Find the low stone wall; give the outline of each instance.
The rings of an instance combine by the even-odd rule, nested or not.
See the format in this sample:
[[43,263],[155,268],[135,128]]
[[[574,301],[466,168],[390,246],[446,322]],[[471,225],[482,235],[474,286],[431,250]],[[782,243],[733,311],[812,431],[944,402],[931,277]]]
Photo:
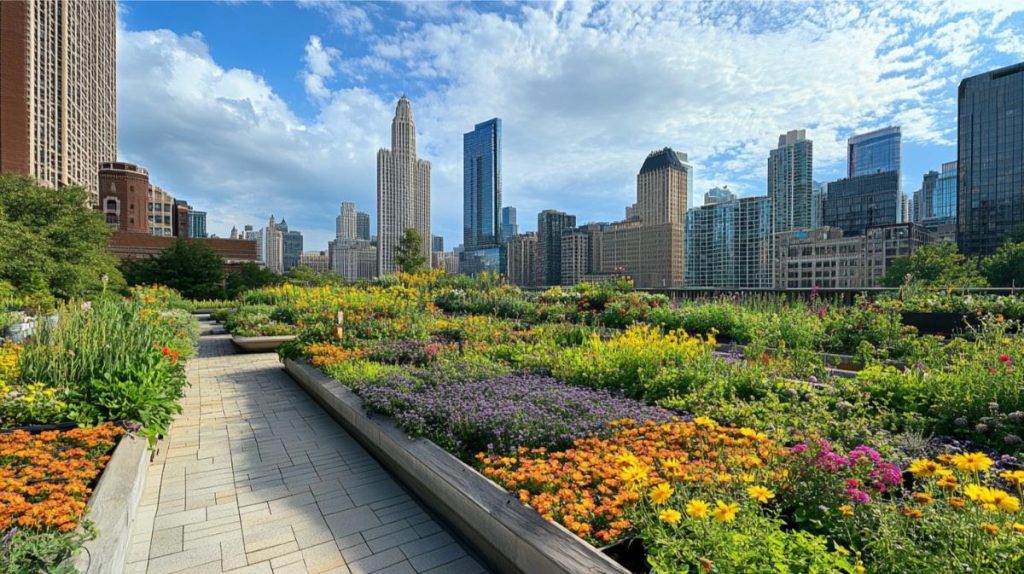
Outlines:
[[98,483],[89,500],[87,517],[96,525],[98,536],[84,545],[80,552],[72,560],[73,567],[79,572],[87,574],[116,574],[124,572],[132,528],[143,493],[150,456],[147,441],[140,437],[124,436],[119,442]]
[[504,573],[542,574],[569,573],[591,574],[600,573],[629,574],[625,569],[560,525],[545,520],[533,510],[522,505],[517,498],[430,441],[423,439],[411,439],[387,417],[371,417],[365,412],[360,398],[340,383],[305,362],[298,362],[285,360],[286,371],[380,462],[460,535],[492,569]]

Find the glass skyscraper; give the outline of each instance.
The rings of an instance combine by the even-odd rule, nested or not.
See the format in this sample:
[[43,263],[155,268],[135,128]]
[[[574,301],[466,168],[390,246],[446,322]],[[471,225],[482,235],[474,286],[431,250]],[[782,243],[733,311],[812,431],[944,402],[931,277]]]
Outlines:
[[518,235],[517,210],[515,207],[507,206],[501,208],[501,237],[502,243],[506,242],[516,235]]
[[957,161],[942,163],[941,171],[937,177],[934,195],[932,199],[932,217],[945,219],[951,221],[955,220],[957,213]]
[[1024,62],[964,79],[960,83],[958,97],[958,149],[957,238],[961,251],[969,255],[984,255],[992,253],[1002,244],[1005,234],[1024,221]]
[[770,151],[768,162],[768,177],[767,188],[772,210],[773,233],[810,228],[812,223],[812,198],[813,142],[806,138],[806,130],[792,130],[780,136],[777,148]]
[[898,173],[893,170],[838,180],[828,185],[828,195],[825,199],[822,226],[842,228],[845,236],[856,236],[863,235],[868,227],[879,225],[899,223],[900,195],[898,191]]
[[476,125],[474,131],[464,134],[464,247],[467,252],[478,248],[495,246],[501,244],[501,222],[500,218],[502,182],[501,173],[501,142],[502,138],[501,119],[495,118]]
[[863,134],[853,136],[848,139],[848,178],[890,171],[900,172],[901,158],[901,128],[897,126],[891,126]]

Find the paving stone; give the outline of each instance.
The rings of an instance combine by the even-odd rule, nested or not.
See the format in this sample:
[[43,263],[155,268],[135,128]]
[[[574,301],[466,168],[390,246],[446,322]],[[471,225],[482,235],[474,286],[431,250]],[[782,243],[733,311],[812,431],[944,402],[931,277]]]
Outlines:
[[444,565],[466,556],[465,551],[457,544],[450,544],[431,551],[422,553],[409,559],[410,563],[415,567],[417,571],[425,571],[439,566]]
[[380,553],[374,554],[347,564],[353,574],[369,574],[398,563],[406,561],[404,554],[397,548],[393,548]]

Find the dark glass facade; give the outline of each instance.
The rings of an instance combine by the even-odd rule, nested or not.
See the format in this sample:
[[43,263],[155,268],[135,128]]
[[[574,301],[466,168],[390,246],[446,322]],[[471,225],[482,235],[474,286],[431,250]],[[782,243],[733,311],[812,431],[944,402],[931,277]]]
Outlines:
[[863,235],[867,227],[872,226],[898,223],[900,209],[899,174],[894,171],[843,179],[830,183],[828,187],[828,195],[824,202],[823,226],[842,228],[845,236],[854,236]]
[[897,125],[854,136],[848,139],[848,178],[891,171],[899,172],[901,160],[901,129]]
[[474,131],[464,134],[464,247],[468,252],[478,248],[495,246],[501,244],[501,226],[500,217],[502,197],[501,150],[502,132],[500,119],[495,118],[476,125]]
[[958,98],[958,159],[957,238],[961,251],[970,255],[985,255],[993,253],[1002,242],[1005,234],[1018,225],[1024,224],[1024,62],[961,80]]
[[553,210],[544,210],[538,214],[537,249],[537,261],[538,269],[537,280],[539,285],[546,286],[561,285],[561,256],[562,236],[564,231],[576,227],[576,216]]

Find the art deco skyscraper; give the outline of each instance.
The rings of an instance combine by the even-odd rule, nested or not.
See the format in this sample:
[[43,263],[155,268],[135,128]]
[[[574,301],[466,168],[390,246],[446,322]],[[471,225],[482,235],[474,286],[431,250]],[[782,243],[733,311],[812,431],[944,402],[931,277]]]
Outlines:
[[808,229],[812,226],[811,208],[812,202],[812,188],[813,144],[811,140],[807,139],[805,130],[792,130],[779,136],[778,147],[770,151],[768,162],[768,194],[772,207],[772,215],[773,233],[795,230]]
[[354,203],[350,202],[342,202],[340,212],[336,219],[336,239],[341,240],[353,240],[357,239],[357,217]]
[[99,164],[116,160],[116,2],[109,0],[83,2],[66,0],[5,0],[0,3],[0,171],[30,175],[46,186],[81,185],[90,193],[93,203],[98,202]]
[[417,158],[415,126],[410,101],[403,94],[398,103],[392,125],[392,149],[379,149],[377,159],[378,242],[378,274],[383,275],[397,271],[394,261],[394,252],[407,228],[415,228],[422,238],[422,253],[429,263],[432,234],[430,230],[430,162]]

